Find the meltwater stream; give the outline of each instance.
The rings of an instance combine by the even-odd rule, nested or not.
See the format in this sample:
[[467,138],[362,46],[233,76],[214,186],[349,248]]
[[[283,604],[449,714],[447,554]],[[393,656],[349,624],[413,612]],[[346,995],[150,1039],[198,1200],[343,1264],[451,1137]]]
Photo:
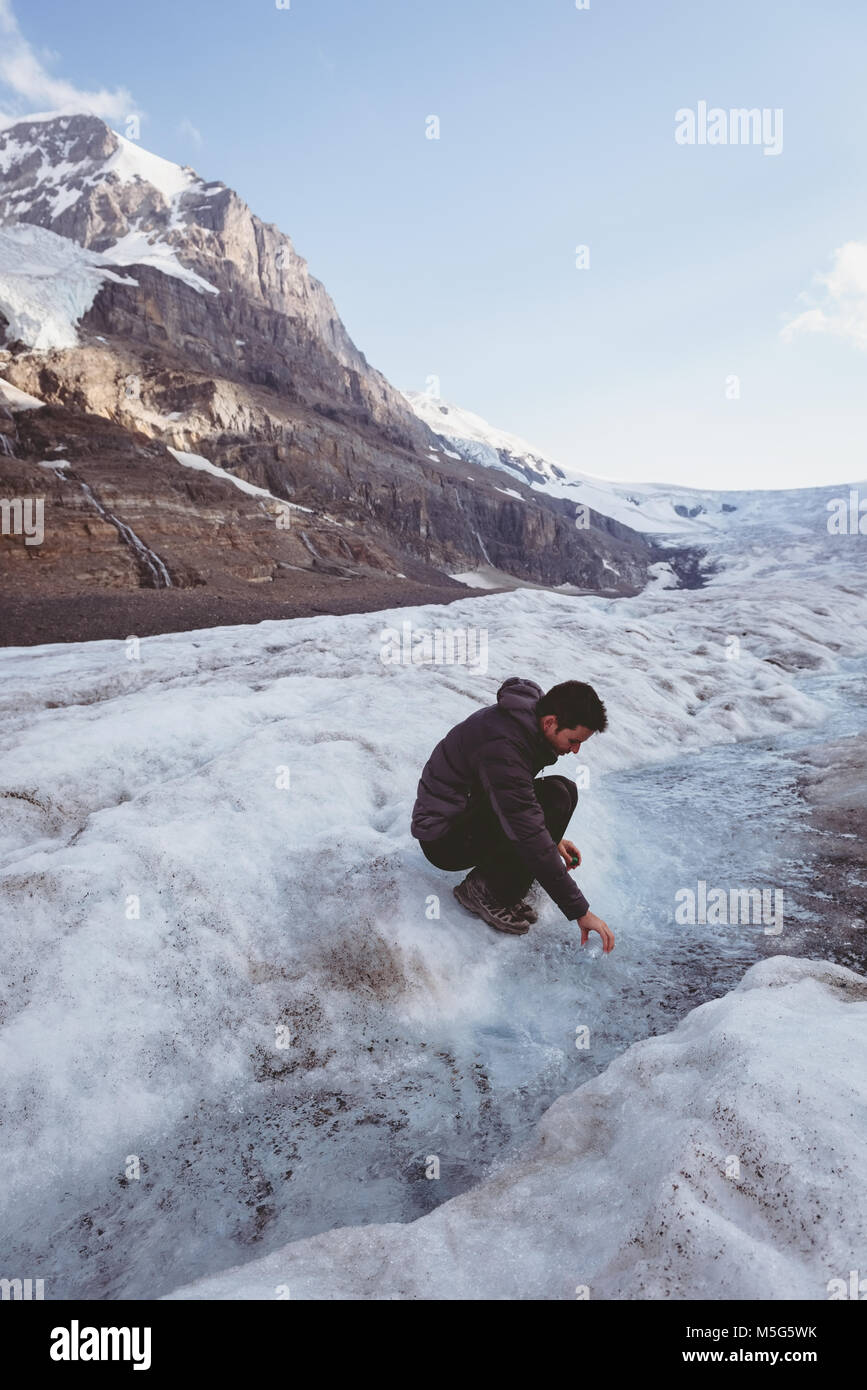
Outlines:
[[[634,1041],[672,1028],[691,1008],[734,987],[750,964],[769,952],[817,954],[805,897],[810,871],[804,807],[797,794],[798,747],[862,731],[865,721],[864,668],[852,666],[837,675],[803,682],[830,710],[822,730],[723,746],[604,779],[581,803],[569,833],[598,866],[592,903],[617,933],[617,947],[611,958],[578,946],[578,933],[550,905],[528,938],[480,937],[496,956],[495,1005],[461,1026],[446,1018],[437,1031],[384,1011],[363,1041],[347,1038],[352,1057],[282,1071],[253,1066],[241,1091],[201,1105],[156,1142],[151,1135],[131,1143],[141,1162],[137,1179],[94,1170],[89,1191],[66,1192],[54,1211],[27,1212],[4,1242],[8,1263],[47,1279],[51,1297],[151,1297],[333,1226],[412,1220],[479,1181],[516,1154],[553,1098],[585,1082]],[[703,881],[711,886],[783,889],[786,921],[780,935],[767,935],[762,924],[681,925],[674,919],[678,892]],[[402,871],[416,874],[421,867],[408,847]]]
[[[168,570],[161,558],[147,546],[129,525],[123,522],[113,513],[106,509],[87,483],[79,481],[79,487],[88,500],[103,518],[115,527],[124,542],[134,553],[141,567],[150,577],[155,588],[172,588],[172,581]],[[64,477],[63,473],[56,469],[57,476]]]

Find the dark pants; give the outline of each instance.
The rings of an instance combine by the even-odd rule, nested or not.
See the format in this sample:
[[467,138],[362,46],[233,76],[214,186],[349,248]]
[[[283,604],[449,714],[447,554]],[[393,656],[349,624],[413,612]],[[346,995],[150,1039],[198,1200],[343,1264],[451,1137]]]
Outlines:
[[[521,856],[515,842],[507,837],[487,797],[483,795],[472,799],[465,811],[459,814],[445,835],[434,841],[420,841],[421,848],[429,862],[439,869],[453,871],[476,867],[484,878],[492,895],[502,904],[511,905],[526,897],[534,877]],[[562,839],[576,806],[578,797],[576,784],[565,776],[554,775],[535,779],[533,785],[536,796],[543,810],[546,826],[556,844]]]

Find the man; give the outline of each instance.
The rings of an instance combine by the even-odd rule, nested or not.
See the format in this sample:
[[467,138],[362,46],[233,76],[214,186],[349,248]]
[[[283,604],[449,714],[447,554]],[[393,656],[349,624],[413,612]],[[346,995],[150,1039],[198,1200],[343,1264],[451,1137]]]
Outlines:
[[446,872],[473,867],[471,873],[453,890],[460,903],[499,931],[524,935],[538,915],[524,899],[533,881],[538,880],[568,918],[578,921],[583,946],[592,930],[599,933],[606,953],[613,949],[614,937],[604,921],[589,911],[588,902],[569,874],[582,857],[572,842],[563,838],[577,803],[576,784],[560,774],[538,779],[535,774],[569,752],[577,753],[590,737],[608,726],[604,705],[590,685],[568,680],[544,694],[533,681],[512,676],[498,690],[496,705],[480,709],[454,727],[436,746],[422,772],[410,827],[428,861]]

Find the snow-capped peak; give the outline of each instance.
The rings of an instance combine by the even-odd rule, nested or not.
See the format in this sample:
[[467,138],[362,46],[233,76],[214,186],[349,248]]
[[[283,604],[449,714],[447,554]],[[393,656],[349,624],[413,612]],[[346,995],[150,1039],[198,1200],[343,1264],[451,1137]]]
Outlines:
[[103,176],[114,173],[122,184],[139,179],[158,189],[169,204],[192,186],[203,182],[189,166],[180,166],[143,148],[139,145],[114,131],[119,147],[103,166]]
[[425,392],[409,391],[403,393],[418,417],[446,442],[461,457],[484,466],[504,469],[531,483],[544,483],[566,478],[563,470],[522,438],[492,426],[480,416]]
[[475,464],[507,471],[536,490],[576,503],[576,514],[584,508],[647,534],[698,537],[727,524],[728,514],[741,510],[742,495],[693,490],[671,485],[620,483],[576,472],[567,472],[523,438],[495,427],[476,414],[424,392],[403,392],[418,417],[445,441],[447,455]]
[[226,189],[223,184],[207,184],[188,167],[182,167],[144,149],[92,115],[49,113],[0,125],[0,310],[8,321],[10,335],[37,349],[70,347],[77,341],[77,321],[92,303],[100,284],[110,276],[105,266],[148,265],[183,281],[201,293],[219,293],[213,285],[178,257],[177,233],[185,227],[185,201],[199,201]]
[[[335,306],[284,233],[271,224],[261,222],[234,191],[221,181],[205,181],[192,169],[153,154],[91,114],[49,113],[0,124],[0,228],[32,224],[105,258],[105,263],[119,267],[144,265],[181,280],[201,294],[247,296],[275,312],[301,322],[346,368],[374,375],[342,326]],[[403,420],[409,419],[402,400],[392,405]],[[231,339],[245,339],[237,325]],[[387,388],[378,379],[376,393]]]
[[[195,172],[152,153],[109,127],[101,118],[92,115],[47,113],[0,125],[0,179],[4,185],[0,197],[0,221],[27,220],[48,226],[100,184],[121,188],[139,184],[156,191],[165,205],[176,215],[178,198],[192,190],[205,197],[225,187],[221,184],[207,185]],[[67,228],[54,226],[53,230],[69,235]]]

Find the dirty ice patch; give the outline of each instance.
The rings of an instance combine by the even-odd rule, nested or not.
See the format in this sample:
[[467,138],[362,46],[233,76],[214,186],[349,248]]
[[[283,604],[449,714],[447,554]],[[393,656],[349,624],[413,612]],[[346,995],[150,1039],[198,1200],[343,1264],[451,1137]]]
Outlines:
[[867,1238],[867,1187],[853,1180],[861,1165],[867,1112],[867,978],[829,962],[777,957],[750,967],[738,988],[688,1014],[674,1031],[635,1044],[591,1081],[558,1099],[544,1115],[525,1155],[484,1183],[414,1222],[333,1230],[175,1292],[177,1299],[273,1299],[282,1285],[293,1299],[658,1299],[823,1300],[861,1264]]

